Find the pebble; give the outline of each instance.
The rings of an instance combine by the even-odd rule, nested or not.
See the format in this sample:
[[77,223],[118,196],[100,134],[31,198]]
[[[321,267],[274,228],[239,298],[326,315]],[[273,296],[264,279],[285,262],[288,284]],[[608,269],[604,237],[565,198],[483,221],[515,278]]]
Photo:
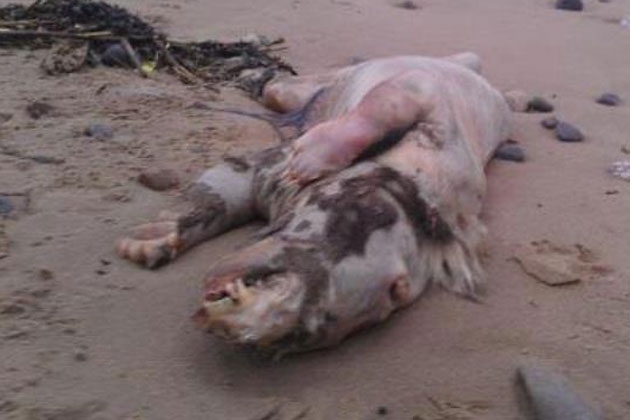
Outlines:
[[547,129],[550,130],[555,129],[558,124],[559,120],[555,117],[549,117],[542,120],[541,123],[542,126]]
[[518,144],[504,143],[498,147],[494,154],[494,158],[505,161],[522,162],[525,160],[525,154],[522,148]]
[[582,11],[583,9],[583,4],[582,0],[557,0],[555,6],[555,8],[560,10],[577,11]]
[[377,414],[383,416],[388,414],[388,410],[387,407],[383,406],[381,406],[377,408]]
[[415,10],[419,9],[419,6],[414,2],[410,0],[406,0],[395,4],[395,7],[408,10]]
[[536,96],[529,101],[527,105],[527,112],[535,112],[544,113],[553,112],[554,106],[550,102],[545,99],[541,97]]
[[35,101],[26,106],[26,111],[29,116],[34,119],[38,119],[50,113],[54,108],[53,106],[47,103],[39,101]]
[[621,98],[617,95],[613,93],[603,93],[596,101],[597,103],[608,106],[618,106],[621,102]]
[[94,123],[96,124],[91,124],[84,130],[84,134],[89,137],[92,137],[98,141],[102,141],[112,139],[114,135],[113,131],[110,126],[98,123]]
[[74,355],[74,360],[82,362],[87,361],[88,357],[86,352],[82,351],[76,351]]
[[31,160],[37,163],[44,164],[61,164],[65,163],[65,159],[61,158],[57,158],[53,156],[39,155],[34,155],[30,157]]
[[630,181],[630,161],[619,161],[613,163],[607,171],[613,176],[626,181]]
[[11,213],[14,209],[14,206],[10,198],[4,195],[0,195],[0,215],[7,215]]
[[7,122],[12,119],[13,115],[14,114],[0,112],[0,124]]
[[565,142],[579,142],[583,140],[584,136],[580,130],[576,127],[568,123],[563,121],[559,121],[555,129],[556,137],[557,135],[558,140]]
[[535,418],[542,420],[598,420],[602,419],[597,412],[584,401],[581,396],[574,391],[567,378],[542,366],[533,361],[527,361],[519,366],[517,372],[518,382],[525,392],[528,401],[536,414]]
[[119,43],[109,46],[103,53],[100,58],[103,64],[109,66],[127,67],[131,67],[132,65],[130,58],[123,46]]
[[46,280],[44,281],[50,280],[54,278],[54,274],[51,270],[47,269],[40,269],[38,273],[38,275],[41,280]]
[[149,189],[156,191],[164,191],[176,187],[179,183],[179,179],[177,173],[170,169],[150,169],[141,173],[138,177],[138,182]]
[[505,93],[504,96],[510,108],[514,112],[526,112],[528,108],[528,105],[533,98],[525,92],[518,90],[512,90]]

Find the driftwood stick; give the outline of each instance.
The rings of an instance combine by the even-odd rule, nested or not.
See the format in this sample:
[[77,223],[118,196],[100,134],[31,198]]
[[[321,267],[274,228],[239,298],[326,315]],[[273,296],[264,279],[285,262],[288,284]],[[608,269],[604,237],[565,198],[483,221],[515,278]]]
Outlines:
[[180,78],[184,82],[188,84],[197,84],[199,80],[197,76],[192,73],[177,61],[177,59],[169,52],[167,46],[160,42],[157,42],[157,44],[164,55],[167,62],[175,72]]
[[122,38],[120,41],[127,54],[141,76],[146,78],[148,75],[144,70],[140,61],[137,54],[129,42],[127,38]]
[[29,20],[9,20],[11,21],[0,20],[0,28],[11,28],[23,26],[38,26],[47,23],[51,23],[51,21],[41,21],[37,19],[31,19]]
[[[86,32],[81,33],[48,31],[28,30],[4,30],[0,29],[0,42],[15,38],[62,38],[69,39],[92,40],[101,40],[122,41],[122,37],[114,35],[108,31]],[[132,36],[125,39],[144,40],[148,40],[153,39],[150,37],[136,37]]]

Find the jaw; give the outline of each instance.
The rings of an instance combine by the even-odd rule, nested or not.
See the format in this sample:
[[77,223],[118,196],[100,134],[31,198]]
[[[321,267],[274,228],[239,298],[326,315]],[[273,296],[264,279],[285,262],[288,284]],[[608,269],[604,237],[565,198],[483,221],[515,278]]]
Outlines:
[[296,329],[299,323],[306,288],[302,280],[297,274],[287,272],[246,280],[237,274],[225,276],[211,280],[208,284],[208,289],[201,307],[194,318],[201,327],[216,335],[233,342],[244,344],[253,344],[260,347],[266,347]]

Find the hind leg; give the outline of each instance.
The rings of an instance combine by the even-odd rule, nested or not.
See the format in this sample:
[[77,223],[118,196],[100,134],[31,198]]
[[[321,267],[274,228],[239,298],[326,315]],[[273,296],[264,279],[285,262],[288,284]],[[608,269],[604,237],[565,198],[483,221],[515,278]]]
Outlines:
[[262,102],[264,106],[276,112],[285,113],[294,112],[299,110],[306,106],[310,99],[321,90],[331,85],[340,77],[342,70],[338,70],[318,75],[304,76],[285,76],[266,84],[262,93]]
[[206,171],[189,189],[186,194],[188,201],[186,210],[180,213],[163,214],[156,222],[140,225],[128,236],[119,241],[116,248],[120,256],[150,268],[154,268],[169,262],[186,250],[202,242],[240,225],[247,223],[255,217],[253,202],[253,188],[254,168],[245,159],[233,159],[225,161]]

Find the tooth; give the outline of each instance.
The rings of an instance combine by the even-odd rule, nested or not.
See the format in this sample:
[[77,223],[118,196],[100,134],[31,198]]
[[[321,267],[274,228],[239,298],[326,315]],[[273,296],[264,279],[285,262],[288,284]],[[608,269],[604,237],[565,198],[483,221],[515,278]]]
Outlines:
[[225,287],[225,291],[228,296],[235,302],[233,303],[238,303],[239,299],[239,297],[238,292],[234,283],[228,283]]
[[239,300],[242,304],[247,304],[252,301],[254,297],[252,292],[245,285],[242,278],[238,278],[234,284],[234,288]]

